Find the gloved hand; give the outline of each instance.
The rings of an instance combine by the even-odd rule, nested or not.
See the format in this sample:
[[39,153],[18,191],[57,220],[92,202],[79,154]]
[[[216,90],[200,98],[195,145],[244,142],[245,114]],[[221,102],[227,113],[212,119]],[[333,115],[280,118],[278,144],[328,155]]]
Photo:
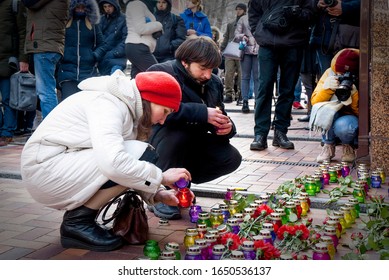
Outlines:
[[339,82],[337,77],[335,76],[328,76],[325,80],[323,84],[323,89],[327,89],[336,90],[339,86]]

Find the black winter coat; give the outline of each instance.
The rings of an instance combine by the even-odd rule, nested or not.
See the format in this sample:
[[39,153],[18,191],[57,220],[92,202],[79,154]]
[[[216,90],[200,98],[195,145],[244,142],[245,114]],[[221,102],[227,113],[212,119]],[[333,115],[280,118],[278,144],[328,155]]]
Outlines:
[[106,45],[100,28],[98,24],[91,24],[86,18],[78,19],[74,18],[69,22],[70,26],[66,29],[64,57],[60,63],[58,75],[58,81],[60,85],[62,81],[81,81],[87,78],[97,75],[96,66],[98,61],[102,59],[106,51]]
[[[252,33],[260,46],[269,47],[275,47],[279,48],[286,47],[296,47],[305,45],[308,41],[309,37],[309,28],[313,15],[313,6],[311,0],[252,0],[248,11],[249,23]],[[283,32],[275,32],[264,26],[263,21],[271,11],[277,10],[283,12],[283,7],[299,6],[301,9],[301,13],[294,17],[289,17],[287,31]],[[276,18],[275,14],[280,14],[278,13],[273,13],[272,17]]]
[[166,11],[159,11],[155,12],[156,20],[162,23],[163,27],[163,35],[157,39],[157,43],[156,48],[153,54],[156,58],[158,62],[163,62],[169,60],[174,59],[174,55],[175,51],[186,39],[186,29],[185,24],[182,18],[170,12],[170,8]]
[[125,52],[125,40],[127,36],[127,31],[126,18],[124,14],[120,11],[120,7],[117,1],[105,0],[100,2],[100,8],[102,11],[102,4],[107,3],[111,4],[115,7],[115,11],[110,16],[106,15],[102,15],[100,23],[100,27],[104,37],[105,42],[107,45],[107,51],[103,58],[99,63],[98,68],[101,75],[109,75],[113,66],[117,65],[124,69],[126,68],[127,64],[127,58]]
[[[197,135],[209,132],[215,134],[215,130],[213,126],[207,122],[208,116],[207,107],[214,107],[218,106],[226,116],[227,114],[224,109],[223,98],[223,85],[219,77],[213,74],[211,80],[203,85],[199,84],[189,76],[180,61],[175,60],[172,60],[151,66],[147,71],[164,71],[174,76],[180,84],[182,91],[182,99],[179,111],[175,113],[170,114],[167,118],[164,125],[179,130],[185,130],[189,133],[192,133]],[[236,133],[236,129],[235,125],[231,120],[233,127],[230,134],[223,136],[216,136],[226,140],[233,137]],[[159,125],[154,126],[154,133],[164,126]]]

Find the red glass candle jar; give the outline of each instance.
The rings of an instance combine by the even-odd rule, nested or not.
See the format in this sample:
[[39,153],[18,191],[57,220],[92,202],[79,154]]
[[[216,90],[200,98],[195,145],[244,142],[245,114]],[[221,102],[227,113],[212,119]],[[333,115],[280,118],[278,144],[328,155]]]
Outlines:
[[187,208],[190,206],[191,202],[191,196],[190,192],[188,188],[181,188],[183,189],[179,189],[176,195],[177,199],[178,197],[179,202],[178,206],[183,208]]

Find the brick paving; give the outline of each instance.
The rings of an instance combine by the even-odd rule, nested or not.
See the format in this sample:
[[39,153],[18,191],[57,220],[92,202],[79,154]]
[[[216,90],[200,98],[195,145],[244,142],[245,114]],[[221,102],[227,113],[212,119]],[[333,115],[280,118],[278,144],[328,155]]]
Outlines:
[[[12,144],[5,147],[0,147],[0,259],[5,260],[31,259],[42,260],[52,259],[63,260],[88,260],[107,259],[118,260],[137,259],[142,256],[143,246],[127,246],[112,252],[95,252],[87,250],[73,249],[65,249],[60,245],[59,228],[62,218],[63,212],[44,207],[33,200],[26,191],[23,183],[20,179],[20,154],[27,137],[17,137]],[[320,150],[320,141],[317,135],[309,139],[309,132],[303,128],[308,124],[298,122],[297,118],[306,112],[306,110],[293,110],[293,120],[288,136],[294,140],[296,150],[284,150],[271,145],[272,131],[269,136],[269,148],[264,151],[250,151],[249,146],[253,137],[253,113],[247,114],[240,113],[239,108],[233,103],[226,106],[231,117],[237,125],[238,135],[231,140],[232,144],[239,149],[243,157],[242,165],[234,172],[208,183],[192,187],[198,197],[197,202],[203,209],[208,210],[222,202],[222,197],[228,186],[248,188],[248,192],[258,194],[268,191],[275,191],[281,183],[303,175],[312,174],[317,167],[315,159]],[[156,217],[152,213],[147,212],[150,228],[149,238],[157,240],[161,246],[170,241],[178,242],[181,246],[181,252],[184,256],[183,238],[185,229],[194,225],[190,223],[187,209],[183,214],[183,219],[176,221],[170,221],[168,226],[160,226]],[[311,216],[315,223],[321,223],[326,215],[326,210],[322,209],[323,205],[319,203],[319,208],[312,209]],[[388,202],[388,183],[382,189],[374,190],[379,194],[385,195]],[[340,161],[341,147],[337,146],[335,161]],[[352,230],[341,238],[341,242],[347,243]],[[323,193],[311,200],[325,201],[326,197]],[[346,249],[340,248],[337,258],[345,253]],[[372,259],[376,258],[375,254],[371,254]],[[252,109],[253,101],[249,100]]]

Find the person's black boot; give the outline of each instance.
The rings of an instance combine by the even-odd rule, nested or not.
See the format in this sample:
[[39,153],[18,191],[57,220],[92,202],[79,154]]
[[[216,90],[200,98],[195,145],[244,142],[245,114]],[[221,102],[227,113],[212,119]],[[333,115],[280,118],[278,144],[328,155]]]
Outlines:
[[122,238],[111,233],[108,230],[101,227],[96,223],[95,219],[99,211],[88,208],[84,206],[81,206],[73,210],[66,211],[63,218],[63,221],[60,228],[61,239],[61,243],[64,248],[72,248],[85,249],[95,251],[112,251],[122,246],[123,244]]
[[267,137],[266,137],[262,135],[255,135],[254,141],[250,144],[250,150],[256,150],[260,151],[265,149],[268,148],[267,141]]
[[248,103],[248,100],[243,100],[242,113],[249,113],[250,111]]
[[274,130],[274,136],[272,145],[286,149],[294,149],[294,145],[288,138],[286,134],[277,130]]

